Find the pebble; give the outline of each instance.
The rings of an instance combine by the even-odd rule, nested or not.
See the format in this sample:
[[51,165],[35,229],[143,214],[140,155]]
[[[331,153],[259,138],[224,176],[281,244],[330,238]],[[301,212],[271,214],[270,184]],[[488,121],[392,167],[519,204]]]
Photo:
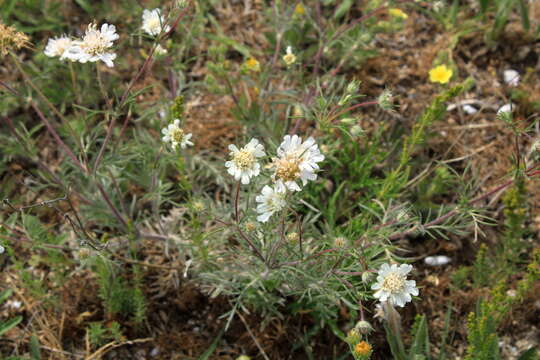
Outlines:
[[445,265],[451,262],[451,258],[447,256],[441,255],[437,255],[439,256],[429,256],[424,259],[425,264],[429,265],[430,266],[440,266]]

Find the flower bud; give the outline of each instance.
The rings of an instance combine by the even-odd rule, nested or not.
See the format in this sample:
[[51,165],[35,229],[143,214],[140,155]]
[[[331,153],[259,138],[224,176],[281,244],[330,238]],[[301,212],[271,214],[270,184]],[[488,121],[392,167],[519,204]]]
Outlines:
[[361,338],[361,336],[359,332],[356,328],[352,328],[347,334],[346,341],[351,344],[355,344],[359,342]]
[[346,240],[344,237],[336,237],[334,240],[334,246],[338,248],[344,247],[345,246],[347,241]]
[[364,131],[361,126],[357,125],[353,125],[355,126],[352,126],[350,131],[352,136],[354,137],[358,137],[364,133]]
[[372,331],[373,331],[373,328],[370,323],[364,320],[360,320],[355,326],[355,328],[360,334],[367,335]]
[[386,89],[379,95],[378,99],[378,103],[380,107],[384,110],[391,111],[393,108],[393,96],[390,90]]
[[366,271],[361,274],[362,282],[367,283],[365,284],[370,283],[373,277],[373,273],[371,272]]
[[287,239],[292,243],[296,243],[299,239],[299,234],[296,232],[292,232],[288,234],[287,235]]

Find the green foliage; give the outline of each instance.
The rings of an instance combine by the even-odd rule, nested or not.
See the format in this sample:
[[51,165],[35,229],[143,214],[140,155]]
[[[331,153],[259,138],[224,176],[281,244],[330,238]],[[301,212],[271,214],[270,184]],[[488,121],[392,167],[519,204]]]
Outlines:
[[118,342],[122,340],[123,336],[120,328],[120,324],[116,321],[112,321],[105,326],[100,322],[92,322],[87,329],[87,331],[91,344],[95,347],[101,346],[110,341],[116,341]]
[[492,271],[491,266],[490,256],[488,253],[488,249],[485,244],[481,244],[480,248],[476,255],[475,261],[473,265],[473,281],[477,287],[482,287],[487,286],[490,280],[490,275]]
[[527,213],[528,206],[527,201],[528,196],[523,177],[518,177],[514,186],[507,191],[503,198],[503,202],[505,206],[504,212],[505,220],[505,231],[503,237],[502,248],[498,252],[499,256],[502,257],[499,261],[503,267],[509,271],[516,268],[517,264],[522,261],[522,252],[526,249],[527,245],[525,238],[527,231],[526,222],[528,218]]
[[[22,316],[17,316],[13,318],[6,321],[4,321],[0,322],[0,336],[4,334],[14,327],[18,325],[22,320]],[[1,304],[7,300],[11,295],[12,294],[12,290],[5,290],[0,293],[0,304]]]
[[132,316],[134,321],[137,323],[144,321],[146,314],[146,300],[144,294],[136,282],[133,286],[130,286],[126,279],[122,276],[122,272],[115,263],[98,256],[94,260],[94,270],[98,277],[99,291],[98,295],[104,303],[106,309],[109,316],[117,314],[125,316]]
[[399,360],[442,360],[447,359],[446,352],[446,344],[448,340],[451,312],[451,307],[449,306],[444,319],[444,328],[440,343],[438,347],[439,351],[438,356],[433,356],[431,352],[429,334],[427,323],[425,315],[417,315],[410,331],[413,338],[408,350],[406,350],[401,335],[397,330],[399,326],[393,330],[388,326],[385,325],[386,334],[394,359]]
[[499,351],[498,339],[496,333],[496,321],[493,313],[489,313],[484,305],[480,302],[475,313],[470,313],[467,324],[468,328],[468,341],[469,345],[467,351],[466,360],[494,360],[501,359]]

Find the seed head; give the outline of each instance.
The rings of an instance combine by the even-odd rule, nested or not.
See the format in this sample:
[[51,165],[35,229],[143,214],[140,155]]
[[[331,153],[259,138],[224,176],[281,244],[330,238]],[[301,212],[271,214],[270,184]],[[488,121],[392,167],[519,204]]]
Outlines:
[[13,50],[17,50],[24,47],[29,47],[30,43],[29,41],[29,37],[25,34],[16,30],[13,26],[7,26],[0,22],[0,55],[5,56],[9,51]]

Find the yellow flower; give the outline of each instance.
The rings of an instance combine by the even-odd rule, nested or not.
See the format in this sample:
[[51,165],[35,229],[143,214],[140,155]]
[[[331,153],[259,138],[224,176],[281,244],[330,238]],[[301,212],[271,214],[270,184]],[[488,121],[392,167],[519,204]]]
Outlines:
[[366,356],[370,355],[372,349],[370,344],[365,341],[361,341],[356,345],[354,349],[356,354],[360,356]]
[[453,74],[453,71],[450,69],[445,65],[439,65],[429,71],[429,75],[431,83],[432,82],[438,82],[442,84],[446,84],[449,81]]
[[394,17],[405,19],[409,18],[408,17],[408,15],[400,9],[398,8],[393,8],[389,9],[389,14]]
[[286,54],[283,56],[283,60],[286,64],[288,67],[296,62],[296,56],[292,53],[292,49],[291,46],[288,46],[286,50]]
[[294,11],[295,14],[301,16],[303,16],[305,13],[305,8],[302,3],[298,3],[295,8]]
[[260,70],[260,64],[258,60],[252,57],[245,61],[244,65],[247,69],[255,72],[259,72]]

